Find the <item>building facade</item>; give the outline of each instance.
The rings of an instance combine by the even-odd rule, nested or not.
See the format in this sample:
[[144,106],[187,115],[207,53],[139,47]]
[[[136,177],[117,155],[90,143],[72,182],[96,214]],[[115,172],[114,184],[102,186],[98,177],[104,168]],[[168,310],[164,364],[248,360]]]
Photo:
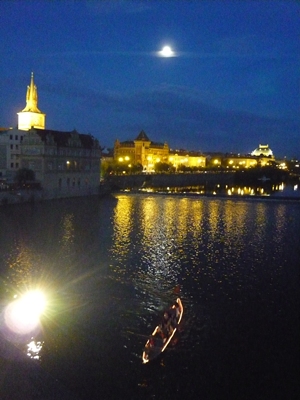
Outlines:
[[143,166],[143,171],[148,172],[152,172],[154,169],[154,164],[158,162],[168,162],[169,146],[165,143],[160,143],[152,142],[148,137],[144,131],[142,130],[134,141],[127,141],[121,142],[118,140],[115,141],[114,150],[114,159],[120,163],[125,162],[136,165],[139,164]]
[[20,168],[21,162],[20,158],[21,152],[21,145],[26,132],[21,131],[16,128],[12,129],[2,130],[0,132],[0,178],[10,181],[12,180],[16,172]]
[[135,140],[122,142],[116,140],[114,147],[114,160],[120,162],[136,164],[142,165],[144,172],[153,172],[156,163],[167,163],[172,165],[176,169],[183,164],[186,167],[205,167],[205,156],[197,152],[190,152],[182,150],[175,151],[171,151],[167,143],[159,143],[151,141],[143,130],[142,130],[136,138]]
[[36,180],[40,182],[44,190],[46,190],[50,196],[56,197],[77,196],[91,194],[96,194],[99,188],[100,180],[100,167],[101,149],[98,141],[90,135],[80,134],[76,130],[69,132],[65,132],[43,129],[43,130],[31,128],[24,137],[21,148],[21,167],[34,171]]
[[36,181],[40,183],[45,197],[49,198],[82,196],[99,193],[100,177],[101,148],[97,139],[90,135],[79,133],[75,130],[68,132],[45,129],[45,114],[39,110],[37,90],[32,73],[30,84],[27,88],[26,99],[26,107],[18,113],[18,128],[0,130],[0,176],[3,180],[12,181],[17,171],[22,168],[30,169],[34,172]]
[[205,167],[206,165],[206,157],[201,153],[193,151],[187,152],[189,151],[181,150],[175,151],[171,150],[169,153],[168,161],[175,169],[176,171],[179,167],[183,166],[187,168],[196,168],[196,169],[200,168],[200,169]]

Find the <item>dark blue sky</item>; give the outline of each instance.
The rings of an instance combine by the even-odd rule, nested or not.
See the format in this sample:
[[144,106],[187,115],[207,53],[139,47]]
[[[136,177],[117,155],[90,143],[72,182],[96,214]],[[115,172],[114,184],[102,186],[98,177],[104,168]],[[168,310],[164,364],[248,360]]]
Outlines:
[[[260,144],[269,144],[277,156],[300,157],[299,74],[300,5],[295,1],[245,1],[241,0],[177,1],[168,0],[160,1],[99,0],[77,1],[24,1],[2,0],[0,6],[1,20],[0,33],[0,126],[17,126],[17,112],[25,107],[26,88],[33,70],[39,97],[38,107],[46,114],[46,128],[68,131],[75,128],[82,133],[90,133],[98,138],[103,147],[112,147],[116,138],[121,140],[134,139],[143,128],[152,141],[167,142],[171,148],[184,148],[190,150],[239,152],[248,153]],[[165,45],[170,45],[177,56],[168,58],[158,57],[157,53]]]

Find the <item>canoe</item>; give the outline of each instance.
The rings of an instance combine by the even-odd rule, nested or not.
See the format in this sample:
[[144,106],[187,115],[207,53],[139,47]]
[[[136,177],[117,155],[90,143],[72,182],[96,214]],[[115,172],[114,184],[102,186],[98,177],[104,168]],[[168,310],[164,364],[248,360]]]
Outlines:
[[142,360],[144,364],[154,359],[166,349],[174,335],[182,319],[183,311],[183,306],[179,297],[176,301],[168,310],[173,316],[168,320],[169,324],[168,325],[169,329],[167,331],[163,328],[161,324],[156,327],[147,341],[145,345],[144,350],[142,354]]

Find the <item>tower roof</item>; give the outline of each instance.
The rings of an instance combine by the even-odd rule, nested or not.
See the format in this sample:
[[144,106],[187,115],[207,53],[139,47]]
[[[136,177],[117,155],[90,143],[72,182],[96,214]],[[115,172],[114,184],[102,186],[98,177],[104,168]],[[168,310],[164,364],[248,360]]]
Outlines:
[[251,155],[256,156],[262,156],[269,157],[273,157],[273,153],[271,149],[270,149],[268,144],[266,145],[259,144],[259,147],[252,151]]
[[139,134],[135,140],[138,141],[149,141],[150,143],[150,140],[144,131],[142,130]]
[[31,81],[29,86],[27,86],[26,103],[26,107],[21,111],[24,112],[30,112],[41,113],[37,106],[38,98],[37,92],[37,88],[34,82],[33,71],[31,74]]

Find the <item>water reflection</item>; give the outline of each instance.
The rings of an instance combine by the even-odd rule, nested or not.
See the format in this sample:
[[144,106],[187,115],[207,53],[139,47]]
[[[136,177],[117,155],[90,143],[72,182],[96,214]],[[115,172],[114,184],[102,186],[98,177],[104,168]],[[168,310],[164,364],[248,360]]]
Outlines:
[[[41,280],[51,287],[51,314],[42,320],[43,330],[28,334],[25,345],[27,356],[42,360],[42,367],[80,392],[82,398],[96,399],[104,390],[104,397],[122,398],[121,390],[125,393],[124,398],[161,398],[161,382],[167,382],[163,394],[167,396],[174,387],[174,366],[178,367],[178,376],[182,376],[183,367],[191,386],[198,388],[199,372],[192,367],[204,359],[202,372],[207,364],[213,366],[207,376],[211,380],[217,370],[218,378],[231,369],[234,364],[222,360],[237,360],[236,370],[259,350],[270,359],[281,350],[283,346],[274,346],[269,352],[260,337],[273,339],[278,326],[283,327],[284,341],[278,343],[286,345],[285,327],[273,320],[290,315],[291,320],[296,312],[292,293],[298,292],[297,284],[299,237],[299,204],[257,199],[207,198],[197,196],[128,194],[116,196],[117,201],[103,203],[98,201],[75,202],[72,208],[67,200],[64,209],[46,204],[37,206],[31,215],[22,208],[16,221],[22,220],[22,230],[15,227],[5,235],[0,231],[0,262],[3,275],[11,287]],[[147,336],[160,316],[160,311],[175,299],[174,287],[178,287],[186,309],[177,345],[164,354],[165,368],[157,364],[141,370],[141,352]],[[137,378],[141,383],[146,376],[148,385],[144,393],[137,392]],[[2,215],[4,226],[9,226],[9,216]],[[188,393],[184,381],[181,393]],[[126,389],[132,384],[134,395]],[[257,327],[253,328],[252,321],[257,322]],[[240,350],[244,352],[244,357],[240,357]]]
[[22,287],[29,286],[32,279],[33,265],[38,262],[34,253],[22,240],[13,248],[9,254],[7,261],[8,267],[8,280],[12,288],[16,291]]
[[62,254],[64,258],[69,258],[72,254],[74,250],[74,241],[75,231],[74,218],[74,214],[70,213],[65,214],[67,215],[63,215],[61,223],[61,254]]
[[43,347],[43,341],[39,341],[34,339],[35,338],[31,338],[30,342],[27,345],[27,356],[31,358],[31,359],[40,360],[40,353]]
[[[142,196],[128,195],[119,196],[113,223],[114,231],[114,240],[111,252],[123,262],[115,269],[116,275],[121,274],[132,278],[139,289],[153,294],[153,299],[159,292],[172,293],[172,288],[178,284],[192,279],[194,286],[198,286],[200,291],[207,290],[208,285],[217,286],[220,292],[229,296],[233,279],[237,282],[236,289],[241,291],[241,284],[244,280],[244,274],[252,275],[252,260],[261,265],[267,262],[266,253],[272,255],[280,251],[282,238],[286,234],[287,206],[278,204],[272,207],[264,202],[241,201],[171,197]],[[270,254],[269,249],[273,242],[278,247]],[[128,268],[129,261],[134,259],[134,266]],[[270,220],[275,221],[275,226],[270,226]],[[245,271],[243,264],[248,266],[249,270]],[[134,268],[134,276],[130,274]]]
[[114,256],[121,260],[128,255],[131,243],[130,235],[132,231],[133,227],[134,218],[133,211],[133,199],[126,196],[122,196],[118,202],[115,208],[113,218],[114,230],[113,234],[114,244],[113,252]]

